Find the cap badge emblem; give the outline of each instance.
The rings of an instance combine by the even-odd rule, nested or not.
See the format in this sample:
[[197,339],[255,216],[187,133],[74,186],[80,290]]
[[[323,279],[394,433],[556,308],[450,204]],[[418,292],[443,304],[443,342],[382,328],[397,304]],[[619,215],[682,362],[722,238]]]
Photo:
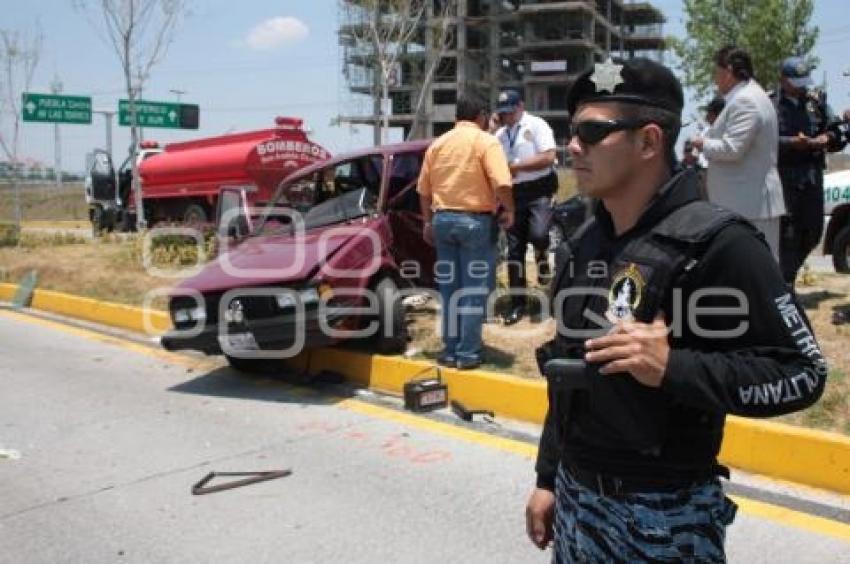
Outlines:
[[594,66],[594,73],[589,79],[596,84],[596,93],[606,92],[613,93],[616,86],[624,83],[622,76],[623,65],[615,64],[610,57],[603,63],[596,63]]

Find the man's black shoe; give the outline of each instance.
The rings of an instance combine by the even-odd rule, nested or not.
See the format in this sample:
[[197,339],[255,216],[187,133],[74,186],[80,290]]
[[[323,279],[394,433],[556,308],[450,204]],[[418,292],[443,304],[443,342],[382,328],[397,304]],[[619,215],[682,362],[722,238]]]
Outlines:
[[503,320],[504,324],[509,326],[517,323],[523,318],[524,314],[524,307],[514,307],[508,312],[503,316]]
[[437,364],[441,366],[454,368],[457,365],[455,356],[445,355],[441,355],[436,360]]
[[457,370],[469,370],[477,368],[481,365],[481,359],[475,359],[473,360],[457,361],[456,366]]

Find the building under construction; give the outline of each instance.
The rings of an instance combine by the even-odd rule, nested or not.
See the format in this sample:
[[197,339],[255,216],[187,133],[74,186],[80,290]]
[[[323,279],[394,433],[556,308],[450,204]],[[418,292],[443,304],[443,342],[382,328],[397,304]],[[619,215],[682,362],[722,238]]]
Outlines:
[[[409,41],[402,45],[387,88],[390,127],[404,128],[406,138],[413,128],[413,137],[430,137],[446,131],[454,123],[456,98],[459,91],[476,91],[495,104],[500,89],[512,88],[522,92],[527,110],[547,120],[552,127],[559,145],[566,140],[568,120],[565,97],[576,75],[593,63],[603,61],[609,56],[628,58],[643,55],[660,61],[665,47],[662,29],[665,18],[651,3],[617,0],[562,1],[552,0],[418,0],[425,3],[424,13]],[[342,119],[351,123],[374,124],[380,121],[382,86],[375,62],[375,42],[363,41],[365,28],[379,20],[370,9],[377,0],[345,0],[340,3],[339,36],[347,85],[352,94],[359,95],[367,103],[344,108]],[[384,18],[391,0],[378,0],[385,8]],[[444,10],[451,14],[442,27]]]

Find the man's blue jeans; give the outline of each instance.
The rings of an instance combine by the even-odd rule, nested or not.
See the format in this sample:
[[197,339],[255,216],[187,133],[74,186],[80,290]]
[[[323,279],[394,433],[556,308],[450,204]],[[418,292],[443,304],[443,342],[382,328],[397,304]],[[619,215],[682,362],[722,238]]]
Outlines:
[[443,357],[456,359],[459,364],[481,361],[481,333],[487,299],[490,290],[491,270],[495,260],[497,230],[494,216],[487,214],[475,214],[447,211],[438,211],[433,218],[433,231],[438,263],[434,269],[441,296],[442,318]]

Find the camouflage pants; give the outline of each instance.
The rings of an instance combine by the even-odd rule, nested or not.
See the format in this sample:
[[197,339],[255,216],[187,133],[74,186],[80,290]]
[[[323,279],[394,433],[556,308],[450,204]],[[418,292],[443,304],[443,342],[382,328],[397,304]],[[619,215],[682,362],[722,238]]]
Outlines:
[[621,562],[725,562],[724,542],[726,526],[734,520],[737,506],[724,495],[718,479],[713,479],[685,490],[667,493],[651,493],[629,494],[613,497],[600,495],[576,482],[564,469],[560,467],[556,483],[554,563]]

